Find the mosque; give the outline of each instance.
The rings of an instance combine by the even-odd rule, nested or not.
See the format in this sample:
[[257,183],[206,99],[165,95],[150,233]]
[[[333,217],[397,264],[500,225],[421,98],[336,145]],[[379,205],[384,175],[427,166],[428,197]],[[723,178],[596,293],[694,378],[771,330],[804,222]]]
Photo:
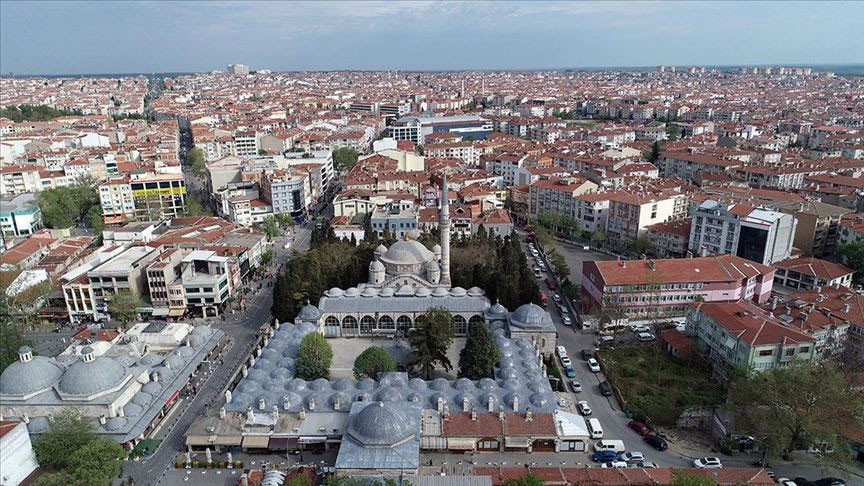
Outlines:
[[[241,369],[242,376],[234,390],[227,390],[219,415],[198,418],[187,433],[187,447],[191,450],[242,448],[247,451],[277,451],[339,448],[335,472],[350,475],[416,475],[421,450],[557,450],[580,450],[587,435],[583,418],[556,409],[557,400],[548,382],[542,358],[555,352],[557,333],[551,318],[544,309],[528,302],[511,312],[499,303],[492,304],[480,288],[451,287],[449,210],[446,196],[440,205],[440,244],[429,250],[410,236],[387,247],[379,246],[369,267],[369,281],[348,289],[330,288],[316,305],[308,304],[299,313],[294,323],[277,323],[259,348]],[[294,376],[294,364],[302,337],[314,331],[330,338],[366,336],[405,336],[427,310],[440,306],[452,312],[455,335],[464,337],[475,324],[488,326],[502,355],[492,377],[474,381],[465,378],[424,380],[399,372],[380,374],[377,380],[323,379],[307,382]],[[447,193],[446,177],[442,193]]]

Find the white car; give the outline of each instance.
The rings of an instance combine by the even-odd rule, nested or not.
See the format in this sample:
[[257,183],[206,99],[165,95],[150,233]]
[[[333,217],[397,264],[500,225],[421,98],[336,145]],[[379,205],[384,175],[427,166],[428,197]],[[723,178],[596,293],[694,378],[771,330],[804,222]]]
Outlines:
[[569,355],[568,354],[565,347],[560,345],[556,347],[556,351],[559,357],[566,357]]
[[601,371],[599,364],[596,359],[592,358],[590,358],[587,362],[587,364],[591,372],[597,373]]
[[635,324],[631,324],[629,327],[630,331],[636,333],[649,332],[650,328],[644,325]]
[[650,342],[655,340],[656,338],[654,335],[649,332],[642,332],[637,335],[637,340],[641,342]]
[[572,321],[569,316],[565,315],[562,315],[562,323],[566,326],[570,326],[572,325]]
[[632,451],[634,452],[626,452],[619,455],[619,459],[628,462],[644,461],[645,458],[642,452]]
[[600,468],[627,468],[628,466],[626,462],[622,461],[613,461],[611,462],[603,463]]
[[561,302],[561,298],[559,294],[555,293],[557,294],[553,294],[553,299],[556,303],[560,303]]
[[639,468],[643,469],[648,468],[656,468],[658,467],[656,463],[650,462],[639,461],[635,462],[629,463],[629,467],[634,468]]
[[722,464],[719,458],[715,457],[702,457],[704,458],[695,459],[693,462],[694,467],[698,468],[702,468],[717,469],[722,468]]
[[592,411],[588,403],[589,402],[582,400],[584,401],[581,401],[577,402],[577,407],[580,413],[584,416],[591,415]]
[[796,482],[792,480],[787,478],[782,477],[775,480],[780,486],[797,486]]
[[567,407],[569,403],[567,399],[563,397],[560,397],[558,400],[558,406],[561,408],[565,408]]
[[562,357],[560,357],[560,362],[561,360],[562,365],[567,366],[572,366],[572,362],[567,355]]

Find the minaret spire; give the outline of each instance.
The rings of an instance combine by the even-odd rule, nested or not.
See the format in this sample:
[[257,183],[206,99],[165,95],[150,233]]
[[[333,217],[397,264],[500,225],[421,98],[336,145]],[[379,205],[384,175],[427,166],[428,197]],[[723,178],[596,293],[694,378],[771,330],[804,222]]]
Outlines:
[[441,259],[440,264],[441,268],[440,279],[441,284],[447,286],[451,286],[450,265],[450,228],[449,205],[449,195],[446,175],[444,173],[442,183],[439,223],[441,248]]

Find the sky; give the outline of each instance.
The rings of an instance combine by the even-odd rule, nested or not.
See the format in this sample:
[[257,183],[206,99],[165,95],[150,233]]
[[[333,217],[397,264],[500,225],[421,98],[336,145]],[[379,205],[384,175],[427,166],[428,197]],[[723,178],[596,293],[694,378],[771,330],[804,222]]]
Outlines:
[[469,2],[425,1],[397,2],[236,2],[100,1],[23,2],[0,0],[0,73],[49,74],[187,72],[223,69],[230,63],[248,64],[251,69],[291,70],[446,70],[527,69],[675,65],[832,64],[864,62],[864,2],[714,2],[710,1],[552,2],[528,1]]

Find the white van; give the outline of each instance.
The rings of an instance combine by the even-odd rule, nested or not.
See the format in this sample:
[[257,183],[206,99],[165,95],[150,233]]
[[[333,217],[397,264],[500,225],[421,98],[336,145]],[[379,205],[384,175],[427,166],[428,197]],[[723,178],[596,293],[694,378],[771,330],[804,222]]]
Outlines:
[[623,441],[619,440],[600,440],[595,443],[594,448],[596,452],[606,451],[607,450],[614,451],[620,453],[625,451],[625,447]]
[[603,439],[603,430],[598,419],[594,418],[587,419],[587,424],[591,439]]

